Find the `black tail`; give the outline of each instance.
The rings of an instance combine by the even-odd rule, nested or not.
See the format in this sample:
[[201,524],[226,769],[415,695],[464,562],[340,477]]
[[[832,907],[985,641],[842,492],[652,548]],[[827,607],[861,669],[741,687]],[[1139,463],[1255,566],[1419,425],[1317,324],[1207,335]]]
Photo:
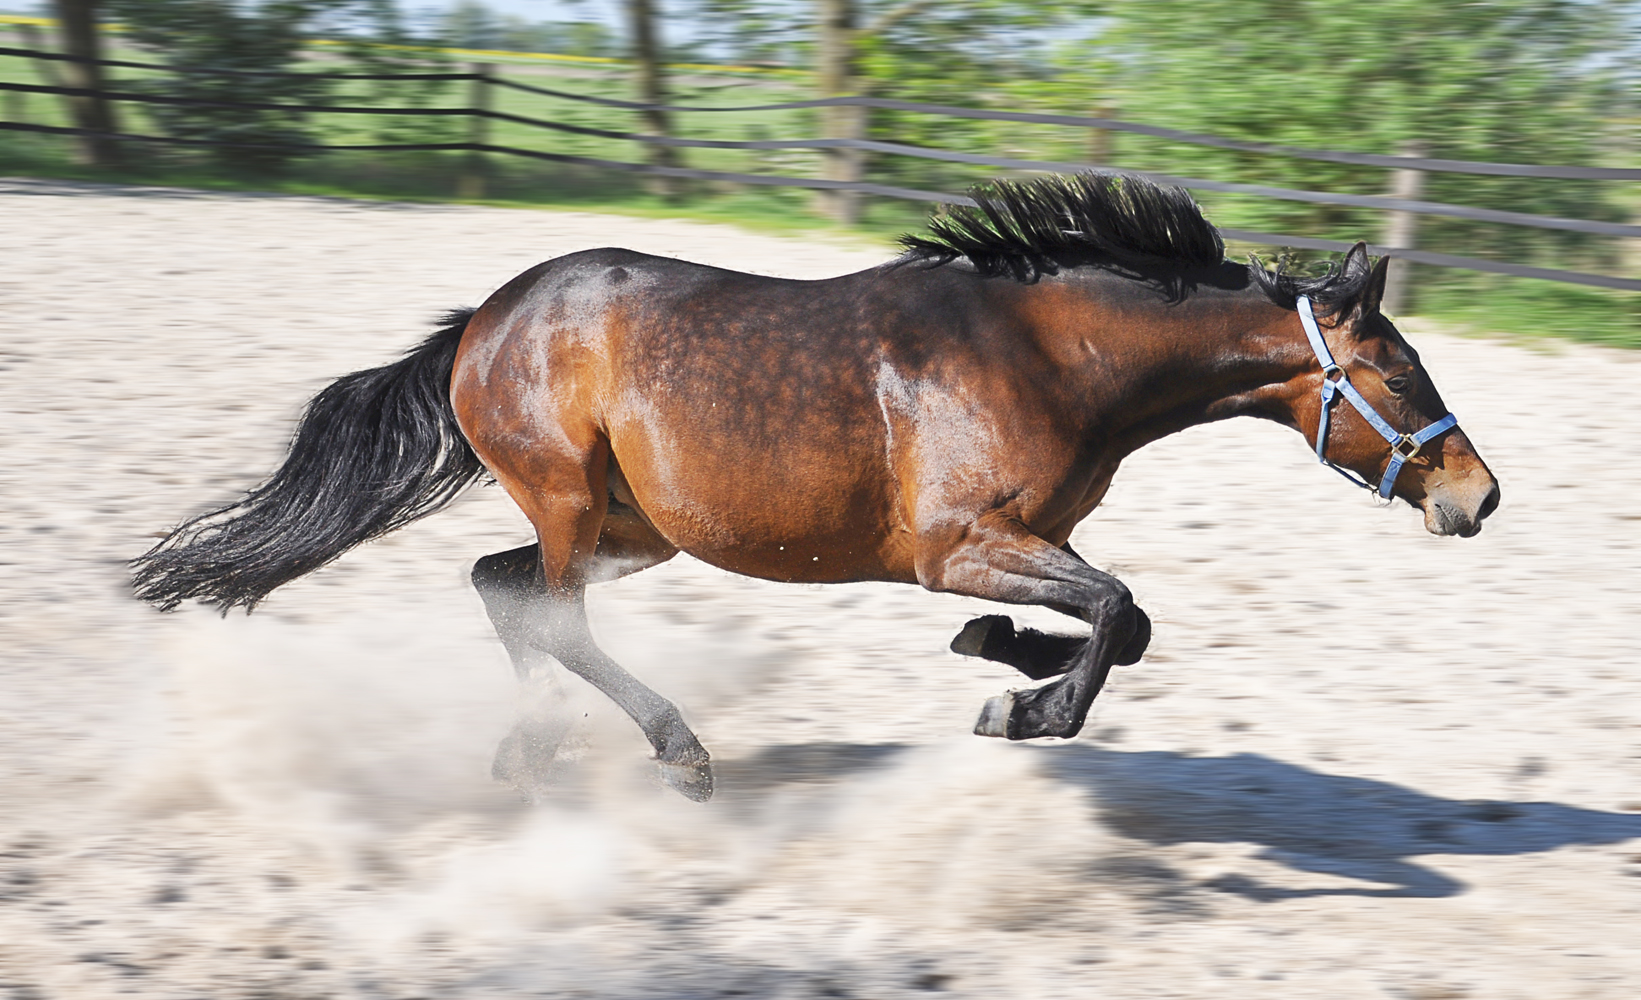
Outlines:
[[186,521],[133,563],[136,595],[168,611],[191,597],[229,609],[242,605],[249,610],[274,589],[329,562],[355,546],[403,526],[445,506],[485,470],[458,428],[449,399],[449,383],[460,339],[475,309],[448,313],[440,330],[392,365],[346,375],[319,393],[307,406],[285,462],[272,477],[237,502]]

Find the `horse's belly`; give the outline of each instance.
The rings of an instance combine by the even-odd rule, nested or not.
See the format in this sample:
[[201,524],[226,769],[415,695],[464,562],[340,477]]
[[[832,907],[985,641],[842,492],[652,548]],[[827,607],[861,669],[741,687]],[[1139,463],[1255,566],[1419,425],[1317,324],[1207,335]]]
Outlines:
[[729,436],[705,435],[706,440],[692,441],[691,434],[664,444],[642,440],[623,441],[618,434],[611,439],[617,470],[611,481],[619,499],[638,508],[662,537],[691,555],[730,571],[769,579],[799,582],[839,582],[859,580],[902,580],[913,583],[911,533],[897,522],[884,458],[840,442],[809,441],[803,446],[767,449]]

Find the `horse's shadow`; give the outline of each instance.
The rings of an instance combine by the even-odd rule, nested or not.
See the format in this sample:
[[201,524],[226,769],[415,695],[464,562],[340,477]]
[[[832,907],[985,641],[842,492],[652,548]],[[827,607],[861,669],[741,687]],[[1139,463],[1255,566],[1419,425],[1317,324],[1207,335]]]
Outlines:
[[1337,876],[1385,886],[1292,889],[1268,885],[1245,875],[1225,875],[1204,886],[1262,901],[1326,895],[1437,898],[1462,893],[1464,883],[1411,859],[1434,855],[1512,855],[1544,852],[1576,844],[1610,844],[1641,837],[1641,815],[1602,812],[1545,802],[1445,799],[1383,781],[1322,773],[1255,754],[1198,758],[1171,752],[1123,752],[1088,746],[1042,748],[1048,773],[1090,792],[1100,822],[1122,836],[1154,844],[1241,842],[1264,846],[1257,856],[1302,871]]
[[[1088,791],[1098,822],[1124,838],[1156,845],[1191,843],[1250,843],[1264,848],[1256,856],[1299,871],[1330,875],[1378,885],[1307,888],[1276,887],[1241,874],[1223,875],[1199,886],[1260,901],[1331,895],[1379,897],[1449,897],[1465,890],[1464,883],[1412,859],[1442,855],[1512,855],[1545,852],[1572,845],[1611,844],[1641,837],[1641,814],[1611,813],[1545,802],[1445,799],[1384,781],[1323,773],[1256,754],[1198,758],[1167,751],[1126,752],[1085,745],[1031,747],[1046,775]],[[902,745],[828,743],[773,747],[727,766],[724,785],[732,797],[759,795],[779,785],[825,781],[893,764]],[[1123,875],[1121,864],[1105,874]]]

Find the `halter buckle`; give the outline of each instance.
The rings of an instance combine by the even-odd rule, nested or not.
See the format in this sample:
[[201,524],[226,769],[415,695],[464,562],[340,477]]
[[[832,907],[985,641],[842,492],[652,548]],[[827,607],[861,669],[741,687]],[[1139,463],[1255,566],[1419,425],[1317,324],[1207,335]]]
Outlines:
[[1392,450],[1405,461],[1416,457],[1422,449],[1422,442],[1415,439],[1413,435],[1404,433],[1399,440],[1392,444]]
[[1331,382],[1337,384],[1345,380],[1347,376],[1342,367],[1335,364],[1324,367],[1323,372],[1324,381]]

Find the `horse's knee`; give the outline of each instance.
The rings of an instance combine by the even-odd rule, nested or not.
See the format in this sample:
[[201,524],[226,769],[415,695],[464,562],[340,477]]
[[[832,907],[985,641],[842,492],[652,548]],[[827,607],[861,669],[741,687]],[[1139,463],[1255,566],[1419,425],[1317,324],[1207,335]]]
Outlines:
[[1086,619],[1096,631],[1108,633],[1124,644],[1134,632],[1141,614],[1128,588],[1119,581],[1112,579],[1106,586],[1100,589],[1086,607]]
[[519,589],[531,585],[535,582],[539,560],[539,545],[532,544],[515,549],[484,556],[475,563],[471,575],[474,586],[483,594]]

